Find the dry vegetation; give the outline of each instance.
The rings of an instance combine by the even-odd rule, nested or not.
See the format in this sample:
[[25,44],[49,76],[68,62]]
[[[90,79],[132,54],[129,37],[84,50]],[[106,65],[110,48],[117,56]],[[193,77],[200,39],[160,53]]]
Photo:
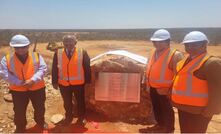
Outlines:
[[[88,51],[90,57],[92,58],[101,53],[112,50],[126,50],[133,53],[144,56],[145,58],[147,55],[149,50],[153,49],[152,43],[147,41],[128,41],[108,40],[97,40],[95,41],[79,41],[77,45],[77,46],[82,48]],[[53,56],[53,52],[46,50],[47,44],[48,43],[38,43],[37,48],[37,50],[47,61],[51,61]],[[218,46],[208,46],[208,52],[212,55],[217,56],[221,56],[221,45],[216,45]],[[171,45],[172,47],[184,52],[184,47],[183,45],[172,42]],[[0,54],[1,57],[6,53],[12,50],[8,47],[1,47]],[[32,50],[32,47],[29,49]],[[60,44],[60,42],[57,43]]]
[[[33,29],[13,29],[9,30],[5,29],[0,29],[0,45],[5,45],[9,42],[11,37],[16,34],[23,34],[25,35],[34,42],[37,40],[37,41],[42,43],[49,42],[57,42],[61,41],[63,36],[67,34],[76,34],[79,40],[81,41],[94,40],[92,41],[103,40],[109,40],[130,41],[138,41],[142,40],[145,41],[150,39],[151,35],[158,29],[37,29],[39,30]],[[167,28],[167,29],[171,34],[172,40],[177,43],[181,42],[186,34],[191,31],[201,31],[205,33],[207,35],[210,40],[211,45],[217,45],[221,44],[221,28]]]

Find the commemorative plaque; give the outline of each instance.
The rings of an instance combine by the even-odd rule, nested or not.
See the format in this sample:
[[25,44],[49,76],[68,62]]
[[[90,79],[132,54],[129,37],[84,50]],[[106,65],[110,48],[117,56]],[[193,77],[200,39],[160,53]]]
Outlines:
[[141,77],[140,73],[116,73],[104,72],[100,72],[98,75],[98,77],[95,82],[95,100],[106,101],[111,101],[130,102],[140,102],[140,85]]

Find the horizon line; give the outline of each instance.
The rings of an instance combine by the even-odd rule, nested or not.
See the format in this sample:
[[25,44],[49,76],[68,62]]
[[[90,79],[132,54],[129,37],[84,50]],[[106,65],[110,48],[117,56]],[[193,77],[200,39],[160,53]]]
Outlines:
[[221,28],[221,27],[172,27],[164,28],[166,27],[162,27],[158,28],[0,28],[0,30],[129,30],[144,29],[186,29],[197,28],[201,29],[210,28]]

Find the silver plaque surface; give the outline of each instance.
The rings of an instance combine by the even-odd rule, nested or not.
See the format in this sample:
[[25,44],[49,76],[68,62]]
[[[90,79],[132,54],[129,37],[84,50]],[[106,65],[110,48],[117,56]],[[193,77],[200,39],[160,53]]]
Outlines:
[[100,72],[98,76],[98,79],[96,79],[95,84],[95,100],[107,101],[111,101],[130,102],[140,102],[140,83],[141,77],[139,73],[112,73]]

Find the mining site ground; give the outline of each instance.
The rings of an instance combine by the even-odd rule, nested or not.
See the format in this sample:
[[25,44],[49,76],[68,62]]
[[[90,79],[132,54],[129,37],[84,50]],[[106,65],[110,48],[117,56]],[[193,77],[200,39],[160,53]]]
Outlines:
[[[39,43],[37,47],[37,51],[42,55],[48,65],[49,71],[48,75],[45,77],[46,85],[46,95],[47,97],[45,105],[46,109],[45,117],[47,122],[49,123],[50,128],[49,132],[90,132],[94,133],[101,132],[110,132],[137,133],[140,128],[143,128],[150,124],[146,122],[138,124],[121,121],[112,121],[107,119],[103,116],[87,110],[87,118],[88,122],[84,128],[79,128],[74,124],[76,120],[74,118],[73,124],[68,127],[57,127],[53,125],[50,121],[51,116],[59,113],[64,114],[63,103],[59,91],[52,88],[51,82],[51,78],[50,74],[53,52],[46,50],[47,43]],[[107,51],[114,50],[126,50],[133,53],[147,57],[148,51],[153,48],[151,42],[139,41],[126,41],[104,40],[97,41],[79,41],[78,46],[87,50],[91,58],[95,57],[97,55]],[[2,79],[0,82],[0,133],[10,133],[14,131],[15,127],[13,121],[13,106],[11,102],[5,101],[3,97],[7,90],[7,85]],[[221,115],[215,115],[209,125],[207,131],[209,133],[221,133]],[[27,128],[27,132],[38,132],[35,128],[35,123],[33,119],[33,110],[30,103],[26,114],[28,122]],[[221,56],[221,46],[208,46],[208,52],[213,55],[217,56]],[[9,47],[0,47],[0,59],[7,52],[11,50]],[[175,125],[175,132],[179,132],[179,126],[177,113],[175,108],[175,118],[176,116]],[[184,51],[183,45],[177,44],[172,42],[172,47],[181,50],[179,51]],[[32,50],[32,48],[29,49]]]

